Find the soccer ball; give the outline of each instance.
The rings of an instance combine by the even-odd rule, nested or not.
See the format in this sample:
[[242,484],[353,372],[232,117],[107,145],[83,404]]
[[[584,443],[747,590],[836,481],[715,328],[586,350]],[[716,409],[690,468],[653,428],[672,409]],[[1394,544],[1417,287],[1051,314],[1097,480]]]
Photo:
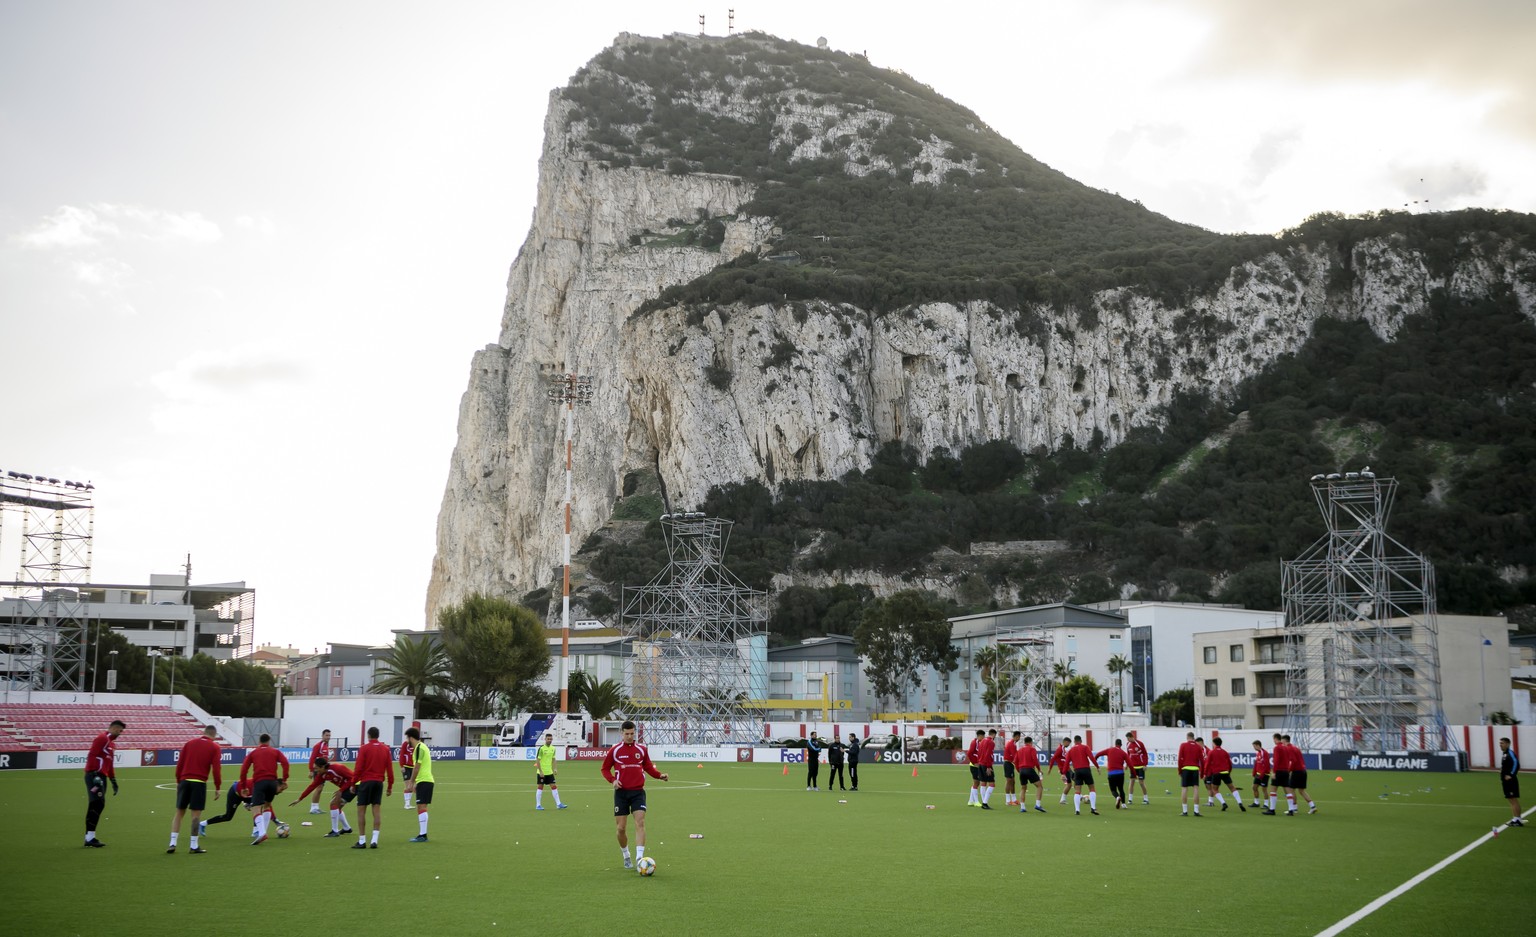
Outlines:
[[279,823],[276,830],[276,835],[280,838],[289,838],[291,831],[290,826],[286,823]]
[[637,871],[643,876],[649,876],[653,875],[656,869],[656,861],[652,858],[648,856],[639,859],[636,864]]

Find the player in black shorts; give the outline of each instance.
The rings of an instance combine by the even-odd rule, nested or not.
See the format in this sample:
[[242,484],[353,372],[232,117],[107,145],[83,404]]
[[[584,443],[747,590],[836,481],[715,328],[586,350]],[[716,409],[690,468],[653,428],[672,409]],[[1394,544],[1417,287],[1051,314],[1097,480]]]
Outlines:
[[1511,739],[1503,736],[1499,742],[1500,750],[1502,755],[1500,767],[1502,791],[1512,810],[1513,817],[1509,822],[1509,826],[1524,826],[1521,811],[1518,774],[1519,764],[1518,758],[1511,749]]

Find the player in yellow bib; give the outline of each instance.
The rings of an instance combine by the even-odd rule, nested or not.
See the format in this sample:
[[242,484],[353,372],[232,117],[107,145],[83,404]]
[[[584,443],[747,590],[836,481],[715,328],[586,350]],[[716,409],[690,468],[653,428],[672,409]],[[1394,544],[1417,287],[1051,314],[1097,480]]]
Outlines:
[[556,753],[552,733],[546,733],[543,744],[536,749],[536,810],[543,810],[542,800],[544,787],[548,783],[558,809],[566,809],[568,805],[561,801],[556,782]]
[[414,772],[410,783],[414,786],[415,797],[418,816],[419,834],[408,842],[428,842],[428,821],[430,806],[433,799],[434,780],[430,748],[421,739],[420,730],[413,726],[405,730],[406,737],[415,743],[414,750]]

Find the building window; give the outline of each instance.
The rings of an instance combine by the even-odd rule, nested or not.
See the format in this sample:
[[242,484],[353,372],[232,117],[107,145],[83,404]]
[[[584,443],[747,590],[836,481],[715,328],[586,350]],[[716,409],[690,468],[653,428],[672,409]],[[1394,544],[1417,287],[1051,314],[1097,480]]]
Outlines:
[[1231,690],[1234,697],[1240,698],[1246,695],[1246,687],[1244,678],[1233,678],[1231,681]]
[[1229,660],[1232,662],[1242,662],[1244,659],[1244,646],[1239,644],[1229,646]]
[[1207,697],[1216,697],[1218,694],[1218,680],[1214,679],[1208,679],[1204,681],[1204,695]]
[[1203,648],[1203,661],[1207,664],[1215,664],[1217,661],[1217,648],[1214,646],[1208,646]]

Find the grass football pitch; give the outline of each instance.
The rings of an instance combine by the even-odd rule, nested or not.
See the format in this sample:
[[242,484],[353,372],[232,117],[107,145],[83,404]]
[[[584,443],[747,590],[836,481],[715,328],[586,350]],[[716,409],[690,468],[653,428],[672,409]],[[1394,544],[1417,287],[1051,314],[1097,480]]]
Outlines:
[[[671,782],[649,781],[648,852],[659,864],[651,879],[623,870],[614,836],[611,793],[592,762],[561,763],[561,791],[571,809],[533,811],[532,770],[522,765],[439,761],[429,844],[410,844],[416,813],[403,809],[399,788],[385,808],[381,849],[351,850],[352,838],[326,839],[328,816],[282,808],[294,835],[251,847],[245,812],[201,841],[208,855],[189,856],[185,828],[177,855],[165,855],[174,796],[171,769],[124,770],[98,831],[106,849],[82,848],[85,797],[79,771],[0,772],[8,933],[31,935],[269,935],[286,932],[408,932],[449,935],[666,933],[752,935],[961,934],[978,930],[1069,933],[1315,935],[1478,839],[1509,818],[1493,774],[1311,773],[1319,814],[1292,818],[1206,808],[1201,819],[1180,817],[1172,770],[1151,771],[1152,805],[1116,812],[1101,783],[1098,818],[1058,805],[1059,787],[1047,786],[1046,815],[1004,807],[1000,784],[989,811],[965,807],[969,776],[961,767],[863,765],[860,792],[806,792],[803,766],[666,763]],[[1346,930],[1348,934],[1536,933],[1536,829],[1506,829]]]

